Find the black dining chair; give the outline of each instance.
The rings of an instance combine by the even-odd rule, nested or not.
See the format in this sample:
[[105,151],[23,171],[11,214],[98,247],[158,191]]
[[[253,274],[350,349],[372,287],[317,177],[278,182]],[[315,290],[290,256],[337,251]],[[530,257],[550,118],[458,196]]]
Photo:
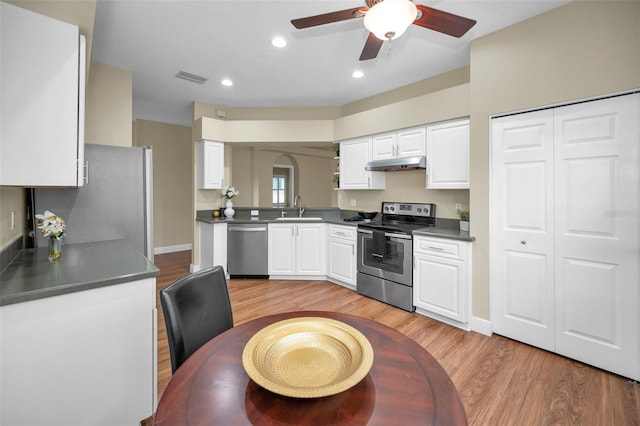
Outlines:
[[219,266],[215,266],[188,275],[179,279],[160,291],[160,300],[165,322],[171,361],[172,373],[176,371],[184,361],[206,342],[221,333],[233,327],[233,318],[228,289],[223,268]]

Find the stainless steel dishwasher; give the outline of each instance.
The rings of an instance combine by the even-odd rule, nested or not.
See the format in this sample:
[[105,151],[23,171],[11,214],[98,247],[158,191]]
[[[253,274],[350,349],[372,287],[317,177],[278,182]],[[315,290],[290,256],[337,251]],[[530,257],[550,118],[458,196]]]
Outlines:
[[257,276],[268,277],[268,263],[267,224],[230,224],[227,228],[227,273],[232,277]]

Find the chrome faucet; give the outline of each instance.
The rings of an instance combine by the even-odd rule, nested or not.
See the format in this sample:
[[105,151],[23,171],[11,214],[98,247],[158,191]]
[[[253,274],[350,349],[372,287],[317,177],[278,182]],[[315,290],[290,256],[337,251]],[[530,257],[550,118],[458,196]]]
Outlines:
[[303,205],[302,197],[300,195],[296,195],[295,200],[294,198],[294,203],[293,207],[298,207],[299,209],[299,217],[302,217],[305,210],[304,206]]

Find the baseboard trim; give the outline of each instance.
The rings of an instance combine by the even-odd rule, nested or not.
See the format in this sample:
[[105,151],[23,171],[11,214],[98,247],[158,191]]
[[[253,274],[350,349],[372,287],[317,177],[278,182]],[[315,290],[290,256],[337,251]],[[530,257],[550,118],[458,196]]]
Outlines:
[[487,320],[481,318],[475,317],[471,317],[470,325],[471,330],[488,336],[492,336],[492,331],[491,322]]
[[160,247],[156,247],[154,250],[154,254],[161,254],[177,252],[183,251],[192,250],[192,244],[188,243],[190,244],[185,244],[170,246]]

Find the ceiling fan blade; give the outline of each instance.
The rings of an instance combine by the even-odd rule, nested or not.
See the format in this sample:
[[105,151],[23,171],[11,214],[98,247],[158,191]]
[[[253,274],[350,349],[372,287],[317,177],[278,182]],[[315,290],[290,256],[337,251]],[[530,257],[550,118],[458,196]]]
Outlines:
[[369,35],[362,51],[361,55],[359,59],[360,61],[367,60],[375,58],[378,54],[381,47],[384,41],[377,38],[373,33],[369,33]]
[[318,15],[302,18],[291,20],[291,22],[297,29],[301,29],[336,22],[347,20],[364,16],[366,12],[367,8],[363,7],[354,8]]
[[422,12],[422,16],[414,21],[413,23],[419,26],[443,33],[458,38],[462,36],[477,23],[475,20],[470,19],[429,7],[424,5],[416,4],[416,7]]

